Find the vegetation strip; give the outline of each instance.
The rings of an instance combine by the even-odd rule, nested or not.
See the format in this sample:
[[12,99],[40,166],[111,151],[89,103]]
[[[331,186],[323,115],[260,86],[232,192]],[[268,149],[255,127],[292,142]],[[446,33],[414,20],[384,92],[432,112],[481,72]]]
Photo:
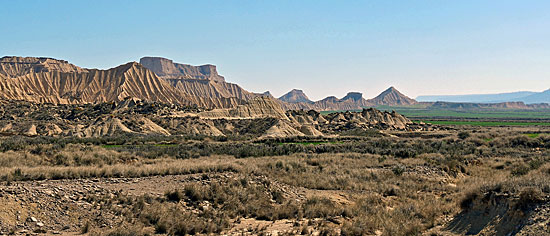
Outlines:
[[[550,122],[517,122],[495,121],[461,121],[441,120],[422,120],[422,122],[437,125],[461,125],[484,126],[550,126]],[[415,121],[414,122],[418,123],[421,121]]]

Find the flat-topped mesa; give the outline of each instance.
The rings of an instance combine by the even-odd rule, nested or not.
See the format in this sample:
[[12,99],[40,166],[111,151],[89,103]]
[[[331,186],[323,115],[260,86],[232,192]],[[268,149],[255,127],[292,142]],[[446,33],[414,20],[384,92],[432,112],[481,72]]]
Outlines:
[[30,73],[36,73],[57,71],[66,73],[71,72],[84,72],[88,71],[75,65],[71,64],[67,61],[50,58],[42,57],[27,57],[8,56],[0,58],[0,75],[11,77],[15,77]]
[[175,63],[172,60],[160,57],[144,57],[140,59],[140,63],[147,68],[152,71],[160,77],[167,80],[176,79],[193,79],[200,80],[225,81],[224,77],[219,75],[216,69],[216,66],[208,64],[199,66],[195,66],[191,65]]
[[341,99],[343,100],[347,100],[352,99],[350,100],[358,101],[362,99],[363,97],[362,98],[362,93],[356,92],[349,92],[346,96]]
[[270,91],[266,91],[262,93],[259,95],[266,97],[274,98],[272,94],[271,95]]
[[214,108],[225,108],[234,107],[260,95],[249,92],[245,90],[236,84],[226,82],[224,78],[218,74],[215,66],[211,65],[194,66],[176,63],[169,59],[157,57],[144,57],[139,60],[141,64],[162,79],[169,82],[170,85],[187,96],[192,99],[194,103],[201,107]]

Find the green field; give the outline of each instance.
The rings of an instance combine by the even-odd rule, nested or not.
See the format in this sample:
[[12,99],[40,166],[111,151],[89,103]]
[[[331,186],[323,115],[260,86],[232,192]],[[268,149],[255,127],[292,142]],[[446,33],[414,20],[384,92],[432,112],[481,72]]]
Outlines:
[[[423,107],[403,107],[379,106],[375,108],[377,109],[385,111],[395,111],[412,119],[421,117],[424,118],[428,117],[433,118],[494,118],[501,119],[505,118],[512,119],[550,119],[550,110],[546,109],[536,110],[524,110],[502,109],[497,109],[461,110],[432,109]],[[335,111],[320,111],[324,115],[337,112],[346,112],[343,110],[339,110]],[[362,110],[348,110],[352,112],[357,112]]]
[[[393,106],[379,106],[375,108],[384,111],[395,111],[403,115],[416,122],[422,121],[428,123],[442,125],[462,125],[485,126],[530,126],[534,125],[541,126],[550,126],[550,113],[550,109],[530,110],[502,109],[465,109],[461,110],[453,109],[440,109],[428,108],[424,106],[415,105],[411,106],[397,107]],[[320,113],[324,115],[336,112],[345,112],[343,111],[323,111]],[[357,112],[362,110],[348,110],[353,112]],[[462,119],[481,119],[479,120],[464,120]]]
[[391,111],[393,110],[410,118],[426,117],[439,118],[496,118],[503,119],[501,118],[516,119],[550,119],[550,110],[546,109],[536,110],[524,110],[502,109],[489,109],[467,110],[453,110],[435,109],[411,107],[400,107],[380,106],[375,108],[380,110]]
[[531,138],[536,138],[542,134],[539,133],[527,133],[523,134]]
[[[550,126],[550,122],[518,122],[496,121],[465,121],[437,120],[422,120],[422,122],[437,125],[461,125],[484,126]],[[417,120],[413,122],[421,122]]]

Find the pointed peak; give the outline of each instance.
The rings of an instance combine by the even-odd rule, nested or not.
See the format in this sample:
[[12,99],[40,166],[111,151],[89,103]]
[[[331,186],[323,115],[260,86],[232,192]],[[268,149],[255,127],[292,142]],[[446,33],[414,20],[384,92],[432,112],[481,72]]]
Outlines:
[[118,66],[111,69],[116,69],[125,70],[123,71],[129,70],[133,68],[142,68],[144,67],[140,64],[134,61],[132,61]]
[[390,87],[383,92],[400,92],[393,86]]
[[393,86],[391,86],[391,87],[387,89],[374,98],[369,100],[371,102],[378,105],[388,105],[392,106],[407,105],[411,105],[417,103],[417,101],[406,96],[399,91]]

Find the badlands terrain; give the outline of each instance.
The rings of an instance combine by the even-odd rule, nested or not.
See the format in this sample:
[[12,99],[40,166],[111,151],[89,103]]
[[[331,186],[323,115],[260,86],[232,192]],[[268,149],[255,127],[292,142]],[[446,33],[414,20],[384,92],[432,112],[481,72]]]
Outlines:
[[[0,235],[374,235],[547,235],[550,229],[550,128],[545,117],[521,118],[522,126],[504,123],[490,126],[445,125],[414,120],[396,112],[390,108],[446,109],[494,112],[499,109],[527,114],[548,108],[548,104],[526,104],[522,102],[480,103],[418,102],[392,87],[372,99],[365,99],[361,93],[351,92],[342,98],[328,97],[319,101],[311,101],[303,91],[296,89],[276,99],[269,92],[255,93],[227,81],[212,65],[192,66],[157,57],[147,57],[106,70],[82,68],[62,60],[47,58],[3,57],[0,61]],[[439,115],[436,121],[444,121],[450,117]]]

